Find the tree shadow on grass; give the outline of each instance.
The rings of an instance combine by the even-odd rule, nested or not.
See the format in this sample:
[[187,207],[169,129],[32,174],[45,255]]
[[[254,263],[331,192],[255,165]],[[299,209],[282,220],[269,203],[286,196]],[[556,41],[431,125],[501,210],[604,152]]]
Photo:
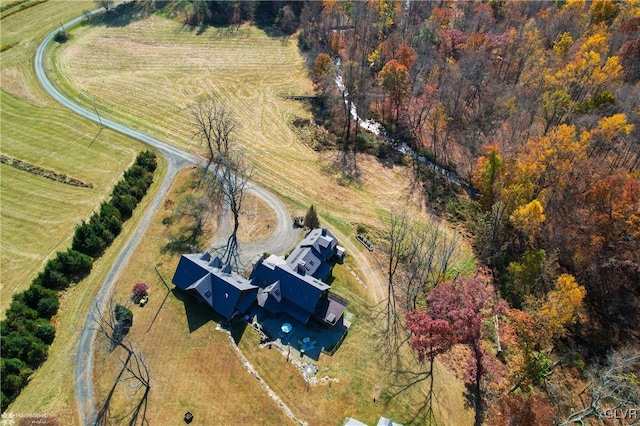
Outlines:
[[100,409],[97,415],[95,425],[109,425],[110,409],[110,405],[117,386],[126,370],[126,365],[129,361],[132,355],[131,353],[128,353],[127,359],[123,364],[121,369],[115,380]]
[[185,226],[181,230],[170,236],[170,241],[160,249],[162,254],[177,254],[192,253],[198,251],[201,247],[200,237],[202,236],[202,232],[192,228],[194,227]]
[[480,391],[474,384],[465,383],[465,390],[464,394],[465,402],[465,408],[474,409],[475,413],[475,417],[474,426],[480,426],[483,424],[484,412],[484,402]]
[[325,167],[326,172],[335,176],[338,184],[345,187],[358,186],[362,183],[361,178],[361,173],[358,167],[356,154],[349,150],[338,149],[331,152],[332,157],[330,165]]
[[208,28],[211,26],[204,22],[203,22],[199,24],[195,24],[183,23],[181,27],[180,26],[180,31],[186,30],[187,32],[194,33],[195,31],[195,35],[199,36],[205,33]]
[[433,378],[430,371],[414,370],[408,368],[395,371],[389,372],[392,376],[390,388],[381,395],[381,401],[386,404],[390,403],[392,399],[399,397],[408,391],[413,391],[416,386],[424,385],[429,388],[424,398],[418,403],[413,405],[407,410],[406,415],[411,416],[407,422],[408,424],[433,425],[438,424],[438,419],[436,415],[436,408],[440,404],[446,403],[443,399],[441,392],[433,388]]
[[193,247],[192,240],[191,238],[179,238],[169,242],[161,248],[161,254],[179,254],[190,253],[192,252],[191,247]]
[[116,8],[110,8],[108,12],[96,14],[88,17],[89,12],[85,12],[85,16],[87,16],[87,23],[90,25],[97,26],[104,25],[108,27],[125,27],[132,23],[149,17],[152,13],[143,3],[135,2],[120,3]]

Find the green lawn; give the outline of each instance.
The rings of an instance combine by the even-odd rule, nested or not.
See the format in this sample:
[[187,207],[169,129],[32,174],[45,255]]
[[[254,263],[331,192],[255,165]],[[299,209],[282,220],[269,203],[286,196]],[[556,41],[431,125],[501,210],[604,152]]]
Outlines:
[[0,106],[2,121],[0,132],[0,152],[38,166],[75,177],[94,185],[91,189],[74,187],[39,177],[3,164],[0,170],[0,269],[2,292],[0,303],[1,317],[11,301],[11,294],[26,289],[37,273],[51,256],[69,246],[75,226],[89,215],[109,193],[112,187],[143,145],[105,129],[90,147],[89,145],[99,131],[98,126],[64,109],[48,97],[40,87],[33,72],[33,56],[40,40],[60,23],[94,6],[93,2],[67,2],[51,0],[2,19],[0,27],[3,45],[19,43],[0,54],[1,61]]

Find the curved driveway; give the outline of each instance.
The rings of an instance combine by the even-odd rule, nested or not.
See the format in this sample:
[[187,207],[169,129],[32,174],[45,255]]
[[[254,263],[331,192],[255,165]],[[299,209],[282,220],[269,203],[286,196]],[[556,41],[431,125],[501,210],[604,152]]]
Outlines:
[[[45,38],[37,49],[35,59],[35,73],[42,87],[57,101],[70,110],[94,122],[100,122],[104,126],[136,139],[158,150],[166,160],[168,164],[167,172],[159,190],[130,239],[120,253],[102,284],[94,301],[92,308],[103,310],[112,292],[116,277],[139,242],[162,202],[178,170],[189,163],[204,165],[204,160],[194,155],[165,143],[148,135],[108,119],[103,118],[66,98],[52,85],[45,72],[43,60],[45,50],[58,31],[57,29]],[[75,391],[81,425],[95,424],[96,409],[93,397],[93,343],[97,332],[92,326],[91,310],[86,317],[79,341],[75,371]],[[258,244],[242,245],[242,259],[250,259],[265,252],[280,254],[295,246],[298,236],[292,226],[291,218],[285,207],[276,196],[252,183],[246,188],[248,192],[261,198],[276,212],[277,224],[272,235]],[[68,28],[80,22],[84,15],[67,22],[64,26]]]

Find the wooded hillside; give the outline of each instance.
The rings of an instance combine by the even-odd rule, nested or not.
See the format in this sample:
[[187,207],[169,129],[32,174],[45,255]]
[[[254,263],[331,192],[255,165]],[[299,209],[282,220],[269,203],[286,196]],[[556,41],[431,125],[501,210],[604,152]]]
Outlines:
[[[481,348],[473,347],[477,376],[470,378],[491,408],[491,423],[522,414],[535,423],[604,415],[604,407],[571,415],[581,402],[566,395],[576,390],[557,386],[560,376],[576,387],[607,353],[638,343],[640,314],[640,3],[603,1],[509,2],[392,2],[307,2],[301,11],[299,44],[314,64],[312,74],[332,118],[330,126],[343,140],[345,149],[358,142],[358,128],[349,115],[352,102],[362,116],[383,122],[389,136],[407,142],[415,151],[471,180],[478,196],[465,216],[475,235],[478,256],[493,270],[495,285],[510,307],[500,312],[506,324],[501,348],[492,344],[483,357]],[[419,318],[409,316],[416,350],[437,355],[433,345],[460,343],[460,324],[439,324],[436,295],[431,293]],[[339,57],[346,92],[342,95],[331,82]],[[430,194],[436,181],[425,181],[425,193]]]

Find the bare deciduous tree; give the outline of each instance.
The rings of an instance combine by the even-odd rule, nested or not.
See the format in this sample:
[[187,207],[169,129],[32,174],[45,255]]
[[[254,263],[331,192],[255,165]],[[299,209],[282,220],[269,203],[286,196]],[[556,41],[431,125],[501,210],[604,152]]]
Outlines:
[[112,0],[94,0],[94,4],[95,3],[100,7],[104,8],[105,10],[105,12],[109,12],[110,8],[116,3]]
[[237,233],[239,226],[239,215],[240,215],[246,187],[251,177],[253,169],[251,165],[247,163],[241,151],[235,151],[228,156],[220,171],[219,176],[224,203],[228,206],[233,217],[232,232],[227,241],[226,247],[224,247],[221,260],[226,263],[231,263],[233,267],[237,270],[239,265],[239,259]]
[[447,278],[447,272],[451,258],[458,244],[458,239],[455,235],[450,237],[441,227],[423,228],[415,226],[413,230],[410,241],[411,247],[409,254],[404,262],[404,267],[402,273],[402,290],[404,310],[409,311],[416,309],[420,301],[425,299],[429,291]]
[[386,346],[392,353],[396,351],[400,344],[402,331],[401,327],[402,319],[399,309],[398,296],[399,296],[398,285],[395,280],[401,269],[401,264],[410,254],[412,246],[411,241],[411,235],[413,231],[413,227],[409,222],[406,215],[402,215],[392,214],[387,228],[384,237],[386,241],[385,252],[388,257],[386,266],[387,272],[387,296],[384,302],[383,313],[386,319],[385,327],[383,331],[384,340]]
[[385,344],[393,353],[406,338],[404,331],[403,320],[406,313],[416,308],[420,301],[424,301],[429,291],[447,278],[447,273],[452,256],[458,244],[458,237],[450,236],[439,227],[425,227],[410,223],[406,215],[392,214],[384,236],[386,243],[385,252],[387,256],[387,296],[382,310],[386,320],[384,332]]
[[[196,124],[196,131],[193,136],[200,138],[200,143],[206,145],[208,152],[208,162],[205,167],[201,184],[205,183],[213,202],[222,202],[228,206],[233,218],[232,232],[224,247],[219,248],[222,252],[221,258],[224,263],[231,263],[237,271],[239,263],[237,234],[244,192],[252,173],[252,167],[246,160],[243,153],[238,149],[235,134],[238,128],[238,124],[229,108],[225,104],[209,97],[189,107],[189,111]],[[209,174],[209,167],[214,164],[213,174]]]
[[637,373],[640,368],[640,353],[637,349],[625,348],[610,353],[604,365],[593,367],[588,373],[589,385],[580,396],[587,392],[588,398],[583,408],[570,414],[561,425],[582,424],[588,418],[595,417],[601,420],[608,417],[624,417],[627,412],[637,416],[637,410],[640,405],[640,388],[638,381]]
[[118,331],[120,327],[116,318],[116,305],[113,298],[110,298],[103,312],[95,303],[91,309],[91,315],[97,332],[109,341],[109,350],[112,351],[116,348],[122,348],[126,354],[125,358],[121,359],[122,367],[102,406],[97,415],[95,425],[104,425],[111,424],[110,417],[110,403],[119,383],[128,383],[133,390],[133,395],[138,394],[140,390],[144,389],[143,393],[134,408],[122,418],[118,419],[119,424],[125,423],[131,426],[138,424],[149,425],[146,415],[148,400],[148,395],[150,391],[150,371],[141,353],[135,351],[131,343]]
[[205,145],[208,151],[207,156],[208,162],[205,168],[206,172],[213,162],[217,165],[213,171],[217,172],[220,166],[227,158],[235,144],[235,133],[238,128],[238,124],[231,111],[224,102],[221,102],[212,97],[209,97],[188,107],[189,112],[196,124],[196,130],[194,133],[194,137],[199,139],[201,144]]

